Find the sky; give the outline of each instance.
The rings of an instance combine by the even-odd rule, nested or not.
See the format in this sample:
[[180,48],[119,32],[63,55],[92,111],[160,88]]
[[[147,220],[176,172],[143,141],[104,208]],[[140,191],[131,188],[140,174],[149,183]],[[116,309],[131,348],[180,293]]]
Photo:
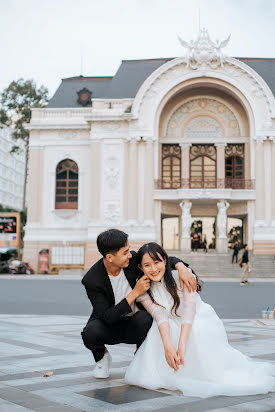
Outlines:
[[57,88],[62,78],[80,75],[89,76],[113,76],[119,67],[121,60],[175,57],[184,55],[184,50],[177,39],[177,35],[188,41],[196,38],[200,27],[206,27],[212,39],[224,39],[231,33],[230,43],[224,50],[225,54],[235,57],[275,57],[275,0],[0,0],[0,37],[1,41],[0,74],[0,91],[7,87],[11,81],[21,78],[35,80],[37,86],[43,85],[48,88],[51,96]]

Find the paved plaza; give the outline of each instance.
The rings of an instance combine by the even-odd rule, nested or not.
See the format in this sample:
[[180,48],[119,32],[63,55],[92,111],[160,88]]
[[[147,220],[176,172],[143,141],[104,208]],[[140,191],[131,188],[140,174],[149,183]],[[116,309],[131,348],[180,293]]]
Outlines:
[[[110,379],[104,380],[93,379],[94,362],[88,350],[84,348],[79,334],[87,320],[87,316],[11,315],[3,313],[0,317],[0,412],[31,412],[116,411],[196,411],[200,412],[205,411],[275,411],[275,393],[263,395],[236,397],[225,397],[221,396],[205,399],[185,397],[179,393],[163,390],[153,391],[129,386],[124,383],[124,373],[132,358],[135,349],[133,345],[119,345],[109,347],[113,360]],[[275,321],[236,319],[226,319],[224,322],[232,345],[250,356],[275,363]],[[42,377],[46,372],[54,372],[51,377]]]

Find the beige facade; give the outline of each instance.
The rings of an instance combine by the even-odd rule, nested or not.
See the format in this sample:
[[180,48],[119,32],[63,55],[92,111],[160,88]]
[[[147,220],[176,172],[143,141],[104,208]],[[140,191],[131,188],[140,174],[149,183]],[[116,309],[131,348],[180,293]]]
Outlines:
[[[30,129],[30,175],[28,199],[29,206],[25,240],[24,258],[37,268],[39,249],[59,246],[63,249],[73,244],[85,248],[83,264],[87,269],[99,256],[96,247],[96,236],[108,227],[117,227],[129,233],[131,244],[134,248],[147,241],[162,242],[162,219],[169,217],[179,218],[178,248],[187,251],[191,248],[190,228],[193,217],[213,217],[216,223],[215,246],[218,252],[226,252],[228,240],[227,223],[228,218],[242,219],[245,240],[254,253],[275,253],[275,190],[275,127],[275,99],[270,89],[263,79],[250,67],[234,58],[224,58],[215,65],[198,59],[195,67],[189,64],[186,57],[180,57],[169,61],[153,71],[140,87],[134,98],[93,99],[93,106],[85,108],[56,108],[34,109]],[[72,159],[78,166],[78,209],[59,209],[55,207],[57,165],[64,159]],[[167,155],[167,168],[165,164],[165,150],[176,153]]]

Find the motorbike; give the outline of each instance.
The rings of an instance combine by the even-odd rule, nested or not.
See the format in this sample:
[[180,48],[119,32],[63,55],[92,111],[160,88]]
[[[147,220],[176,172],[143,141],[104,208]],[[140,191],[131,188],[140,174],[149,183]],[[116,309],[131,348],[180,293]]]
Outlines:
[[31,267],[28,262],[18,261],[19,260],[15,260],[11,262],[10,269],[10,273],[15,274],[34,274],[34,270]]

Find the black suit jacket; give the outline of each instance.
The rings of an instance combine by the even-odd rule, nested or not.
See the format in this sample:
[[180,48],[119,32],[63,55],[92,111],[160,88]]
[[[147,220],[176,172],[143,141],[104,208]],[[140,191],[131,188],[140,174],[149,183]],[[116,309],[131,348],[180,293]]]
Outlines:
[[[131,309],[125,297],[122,301],[115,305],[115,299],[110,280],[103,262],[103,257],[99,261],[92,266],[82,279],[82,283],[86,290],[89,299],[93,307],[93,311],[88,322],[94,319],[99,319],[110,326],[116,323],[123,317],[129,313],[131,313]],[[132,289],[135,287],[137,279],[141,274],[136,261],[137,253],[131,250],[132,257],[127,268],[124,268],[125,275]],[[175,257],[169,257],[169,263],[174,270],[176,263],[183,261]],[[139,309],[143,309],[142,304]]]

